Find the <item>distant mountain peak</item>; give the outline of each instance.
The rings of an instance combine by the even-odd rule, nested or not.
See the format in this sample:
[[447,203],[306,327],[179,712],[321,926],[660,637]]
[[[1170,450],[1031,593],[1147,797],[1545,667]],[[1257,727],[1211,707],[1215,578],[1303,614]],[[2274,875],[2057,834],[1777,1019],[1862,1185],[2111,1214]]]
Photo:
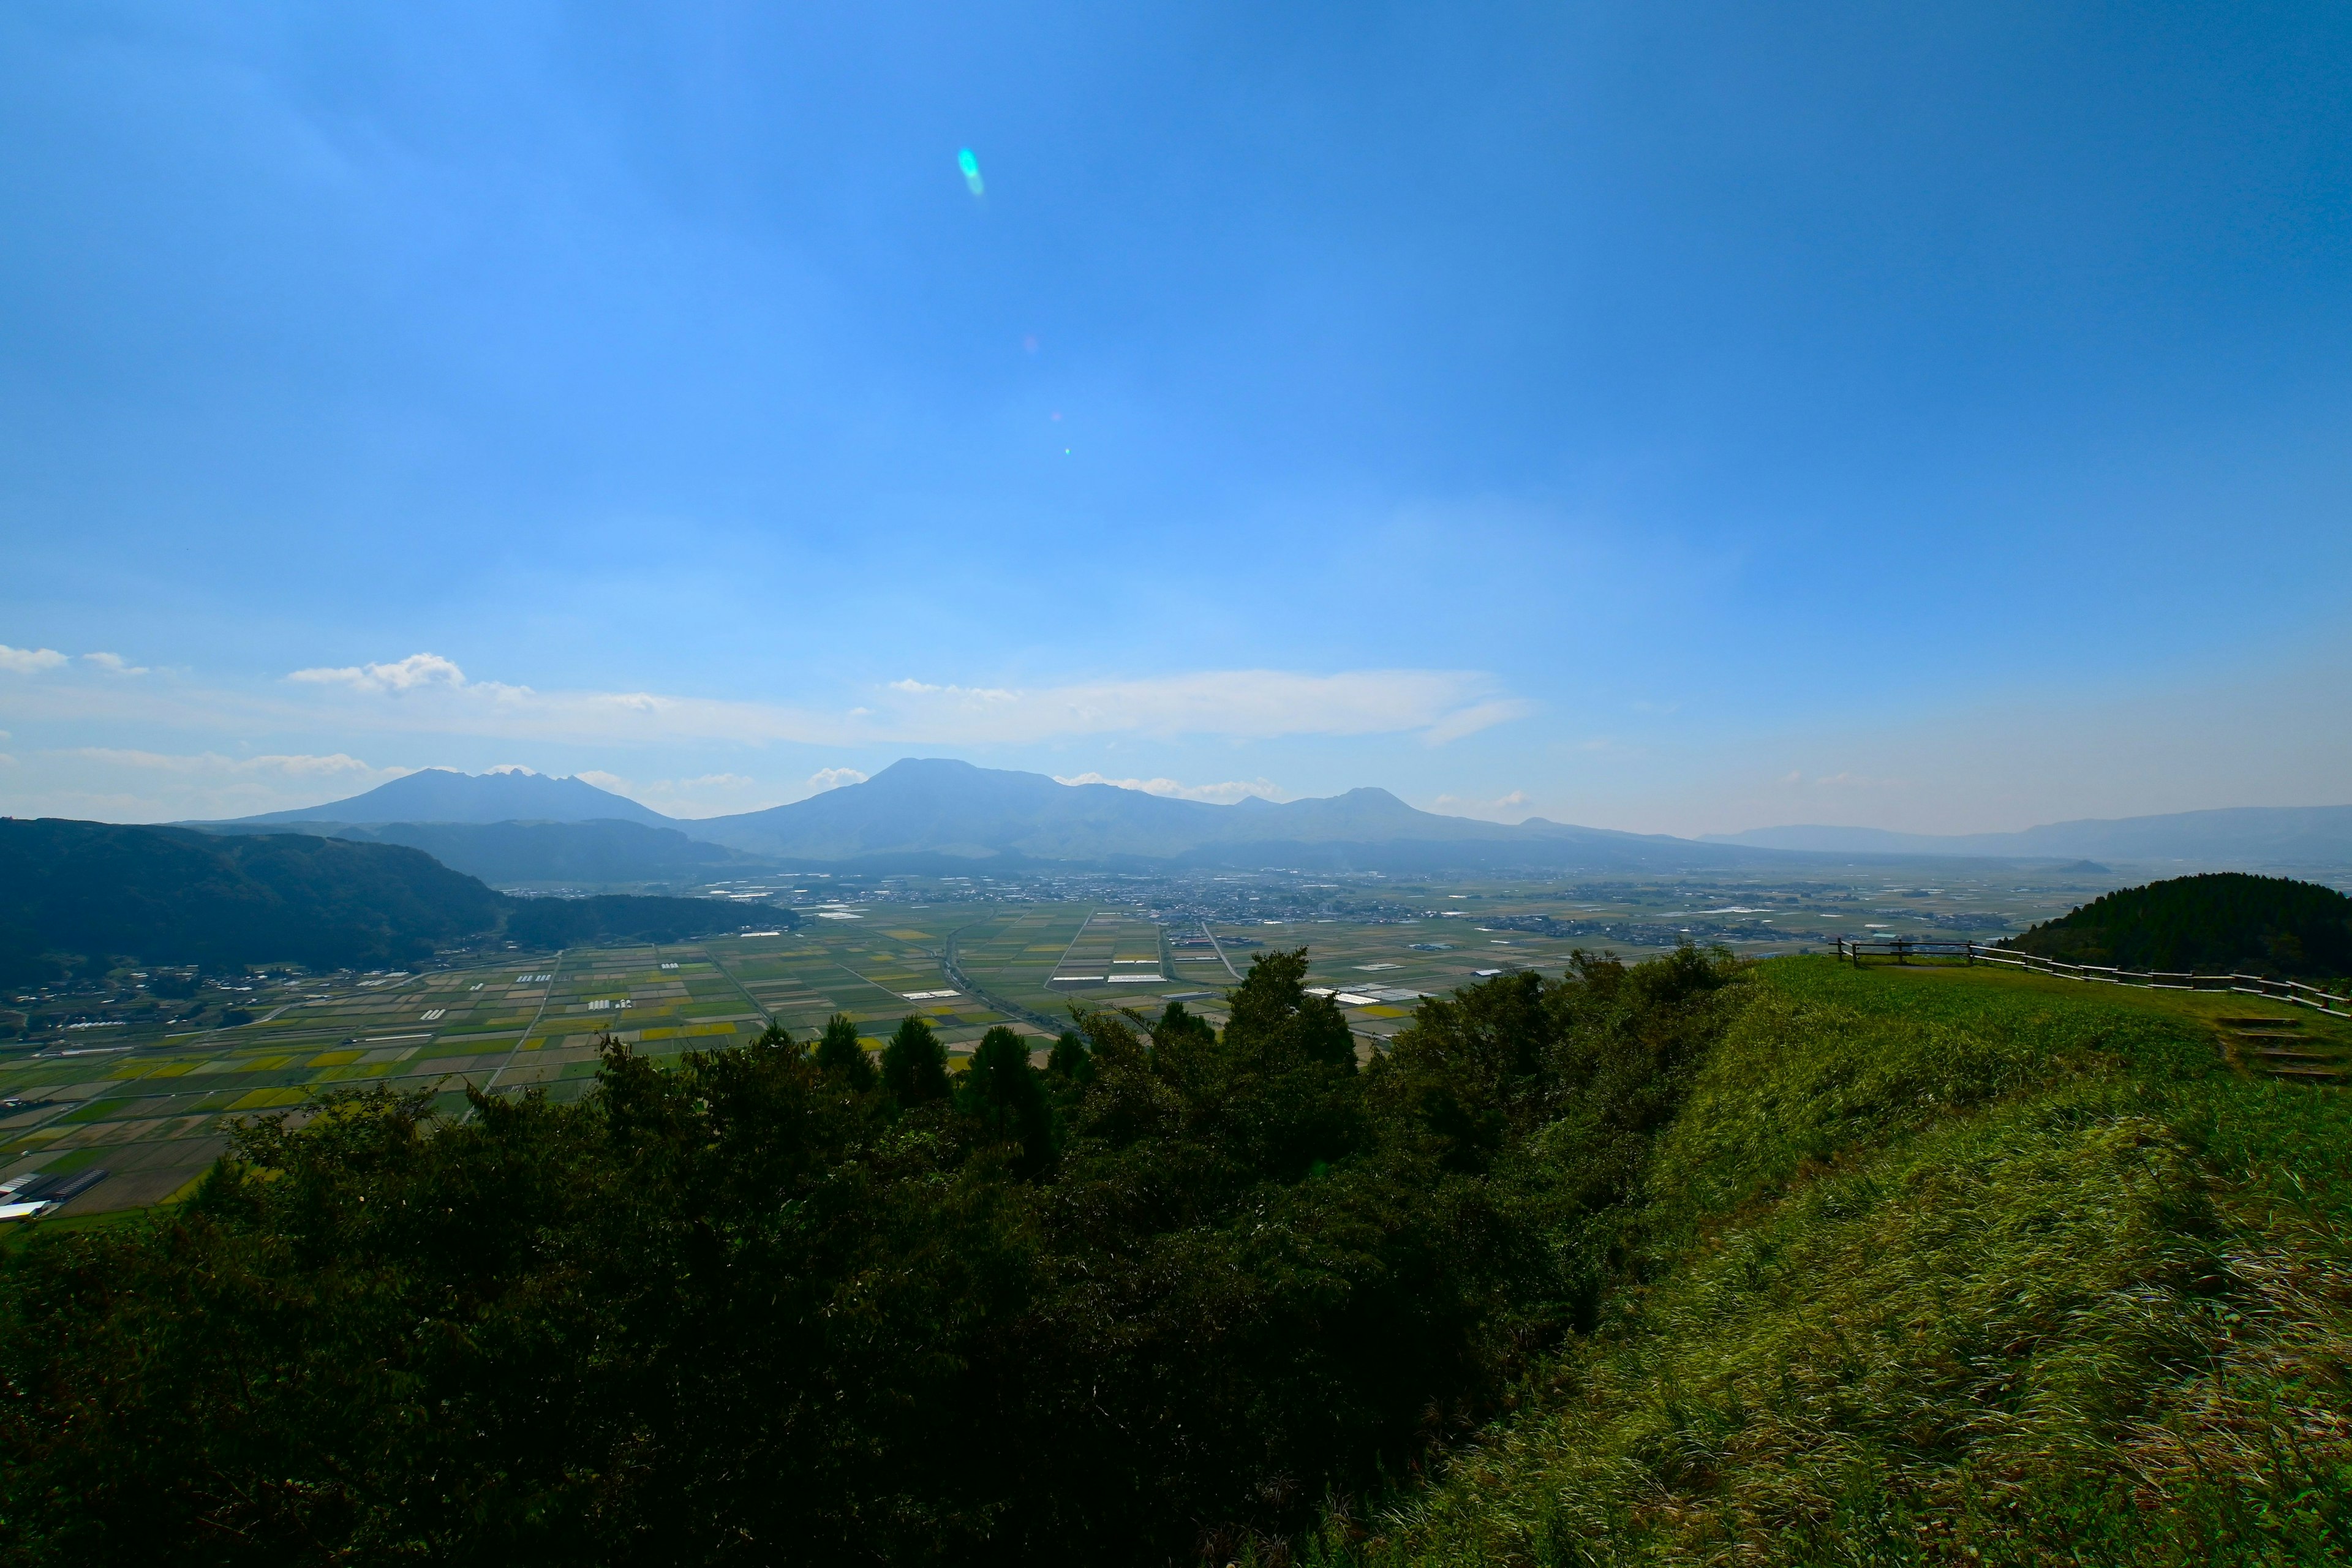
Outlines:
[[236,819],[240,824],[331,822],[357,825],[457,823],[478,824],[505,821],[577,822],[619,819],[650,826],[673,826],[673,820],[635,802],[574,777],[553,777],[509,765],[478,775],[441,767],[420,769],[356,796],[315,806]]

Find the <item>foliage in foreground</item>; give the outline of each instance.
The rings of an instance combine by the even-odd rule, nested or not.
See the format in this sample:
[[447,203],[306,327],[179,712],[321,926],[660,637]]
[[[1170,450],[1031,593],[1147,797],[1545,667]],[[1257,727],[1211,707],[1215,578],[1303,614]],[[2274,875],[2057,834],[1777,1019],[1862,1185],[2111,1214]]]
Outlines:
[[950,1085],[927,1030],[902,1029],[877,1075],[837,1028],[815,1055],[780,1036],[660,1071],[616,1045],[581,1106],[478,1100],[462,1125],[434,1123],[422,1102],[380,1093],[333,1100],[307,1122],[254,1125],[187,1206],[139,1230],[37,1240],[0,1275],[0,1544],[20,1563],[688,1563],[1160,1562],[1307,1521],[1327,1490],[1364,1487],[1473,1418],[1562,1321],[1592,1314],[1619,1239],[1607,1216],[1634,1191],[1643,1147],[1730,1013],[1731,967],[1693,952],[1633,970],[1591,962],[1570,983],[1514,979],[1450,1004],[1486,1032],[1362,1072],[1337,1008],[1303,992],[1304,952],[1257,961],[1221,1037],[1175,1005],[1148,1030],[1102,1014],[1040,1074],[1008,1034]]

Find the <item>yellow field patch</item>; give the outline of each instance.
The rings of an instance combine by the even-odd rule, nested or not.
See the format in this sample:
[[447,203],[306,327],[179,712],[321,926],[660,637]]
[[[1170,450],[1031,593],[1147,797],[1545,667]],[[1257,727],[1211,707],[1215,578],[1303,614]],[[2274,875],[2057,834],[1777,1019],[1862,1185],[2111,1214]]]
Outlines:
[[926,942],[932,939],[930,933],[910,930],[891,930],[884,933],[895,939],[914,942]]
[[295,1058],[290,1055],[281,1055],[257,1058],[235,1063],[235,1070],[248,1071],[271,1070],[289,1065]]
[[201,1064],[194,1062],[178,1062],[161,1065],[155,1068],[149,1076],[159,1078],[171,1078],[184,1075]]
[[359,1060],[363,1052],[354,1049],[326,1052],[313,1058],[308,1065],[312,1068],[321,1068],[341,1066]]
[[678,1033],[678,1029],[668,1027],[655,1027],[639,1032],[638,1038],[642,1041],[647,1041],[675,1037]]
[[1361,1009],[1367,1016],[1388,1018],[1402,1017],[1406,1016],[1404,1010],[1397,1007],[1385,1005],[1371,1005]]
[[707,1023],[688,1026],[677,1032],[688,1037],[706,1037],[719,1035],[731,1035],[737,1032],[732,1023]]
[[299,1104],[309,1098],[309,1091],[301,1089],[282,1088],[258,1089],[243,1096],[227,1109],[232,1111],[268,1109]]

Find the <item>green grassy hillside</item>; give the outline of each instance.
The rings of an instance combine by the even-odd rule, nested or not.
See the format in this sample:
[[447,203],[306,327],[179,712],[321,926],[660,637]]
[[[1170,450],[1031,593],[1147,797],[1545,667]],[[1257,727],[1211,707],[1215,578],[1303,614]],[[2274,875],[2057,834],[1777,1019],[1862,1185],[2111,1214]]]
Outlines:
[[2338,1091],[2240,1077],[2226,1065],[2215,1017],[2245,1013],[2245,999],[2110,990],[1972,970],[1851,970],[1817,959],[1763,965],[1749,1001],[1704,1064],[1646,1164],[1629,1265],[1590,1337],[1572,1342],[1522,1382],[1514,1411],[1382,1508],[1336,1512],[1304,1553],[1309,1562],[1392,1564],[2339,1562],[2352,1520],[2352,1104]]
[[2244,973],[2302,980],[2337,980],[2352,975],[2352,899],[2328,887],[2285,878],[2217,873],[2175,879],[2112,892],[2010,941],[2006,946],[2063,962],[2172,973]]

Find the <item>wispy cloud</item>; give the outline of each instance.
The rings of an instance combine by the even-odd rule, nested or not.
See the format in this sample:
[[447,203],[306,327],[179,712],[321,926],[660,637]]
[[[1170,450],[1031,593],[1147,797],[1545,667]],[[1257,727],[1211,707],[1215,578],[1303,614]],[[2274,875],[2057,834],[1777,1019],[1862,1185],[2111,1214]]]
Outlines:
[[47,648],[23,649],[0,643],[0,671],[19,674],[32,674],[53,668],[67,663],[67,656],[56,650]]
[[1525,791],[1514,790],[1498,797],[1489,798],[1440,795],[1432,803],[1430,809],[1439,814],[1466,816],[1500,822],[1517,823],[1527,816],[1531,798]]
[[147,668],[131,665],[121,656],[112,652],[92,651],[80,656],[84,661],[110,673],[125,676],[137,676],[151,673]]
[[394,662],[340,668],[311,668],[293,671],[286,679],[299,683],[348,687],[355,690],[373,693],[400,692],[436,688],[528,693],[528,688],[510,688],[468,681],[458,664],[433,653],[420,652]]
[[49,815],[126,821],[230,817],[356,794],[413,771],[407,767],[376,765],[347,753],[272,753],[241,756],[215,752],[172,752],[126,748],[90,746],[46,750],[26,756],[26,766],[12,777],[7,805],[17,815]]
[[1142,779],[1108,777],[1096,771],[1071,776],[1054,775],[1056,782],[1066,785],[1106,784],[1166,797],[1217,804],[1232,804],[1250,796],[1280,803],[1291,797],[1271,780],[1233,781],[1192,786],[1169,778]]
[[289,680],[337,695],[336,715],[359,725],[598,743],[710,741],[743,742],[1014,744],[1101,734],[1190,735],[1253,740],[1304,735],[1416,734],[1430,744],[1442,744],[1529,712],[1530,705],[1497,691],[1493,678],[1474,672],[1398,669],[1317,674],[1274,670],[1211,671],[1024,689],[902,679],[880,685],[846,711],[633,691],[551,691],[470,679],[453,659],[420,652],[393,662],[296,670]]
[[1202,735],[1246,739],[1418,732],[1433,745],[1459,738],[1528,712],[1528,704],[1496,693],[1492,678],[1473,672],[1397,669],[1316,674],[1262,669],[1198,672],[1141,679],[1076,683],[1031,690],[896,682],[887,689],[898,700],[886,714],[892,738],[1017,743],[1073,736],[1132,731],[1158,736]]
[[820,770],[810,777],[806,784],[813,794],[819,794],[847,785],[866,782],[869,775],[860,770],[845,767],[833,767]]
[[404,767],[379,767],[341,752],[326,755],[273,754],[237,758],[216,753],[177,754],[112,748],[83,747],[68,749],[64,754],[114,766],[182,774],[274,774],[289,778],[311,779],[362,778],[382,783],[415,771]]
[[779,804],[771,793],[761,792],[757,780],[745,775],[722,772],[688,778],[653,780],[641,783],[607,772],[588,769],[574,775],[599,788],[630,798],[672,817],[689,819],[740,813]]

